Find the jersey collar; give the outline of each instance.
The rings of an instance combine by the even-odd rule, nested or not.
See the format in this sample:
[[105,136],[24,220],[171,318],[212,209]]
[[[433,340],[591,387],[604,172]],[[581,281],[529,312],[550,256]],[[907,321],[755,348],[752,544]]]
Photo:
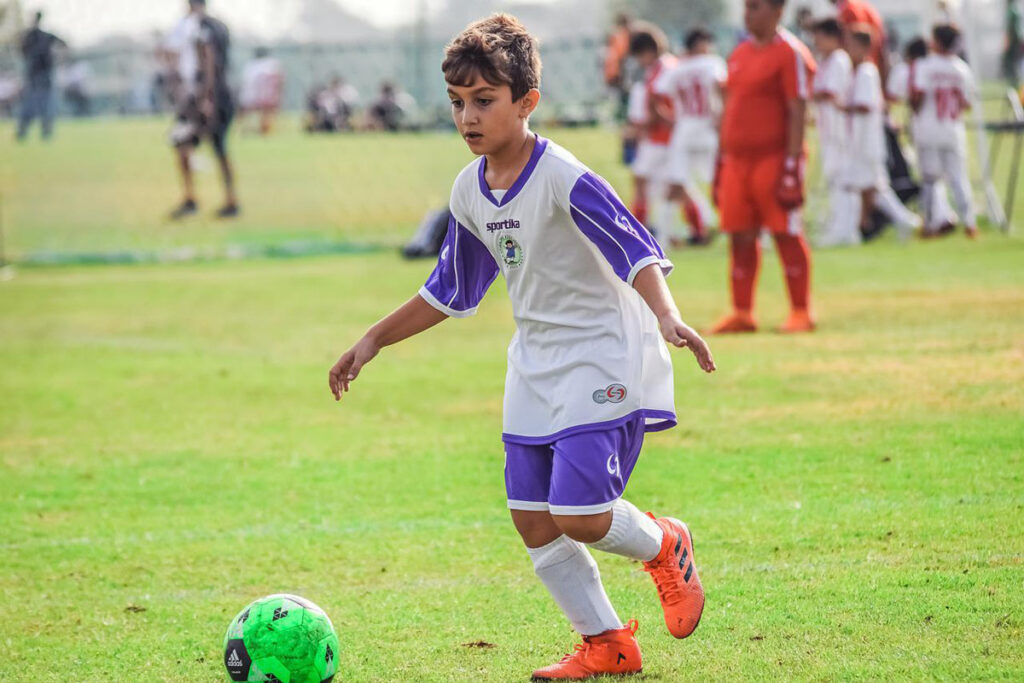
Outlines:
[[479,187],[481,194],[493,204],[499,208],[508,204],[521,190],[532,174],[547,146],[547,140],[535,133],[535,143],[531,155],[526,165],[513,184],[506,192],[500,201],[494,197],[485,179],[486,157],[482,155],[478,168]]

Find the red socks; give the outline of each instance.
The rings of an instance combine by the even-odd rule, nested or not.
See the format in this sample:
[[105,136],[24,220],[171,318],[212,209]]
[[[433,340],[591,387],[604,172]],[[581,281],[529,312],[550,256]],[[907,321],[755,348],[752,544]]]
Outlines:
[[632,212],[634,216],[641,225],[647,226],[648,210],[647,204],[645,198],[638,197],[633,200]]
[[686,199],[683,204],[683,215],[685,220],[690,227],[692,237],[703,240],[706,235],[706,230],[700,213],[695,203],[691,199]]
[[760,245],[757,239],[750,240],[733,237],[730,241],[730,275],[734,310],[750,313],[753,307],[753,296],[760,264],[761,252]]
[[782,263],[786,282],[793,310],[808,310],[809,306],[810,262],[810,255],[807,243],[803,235],[775,234],[774,238]]

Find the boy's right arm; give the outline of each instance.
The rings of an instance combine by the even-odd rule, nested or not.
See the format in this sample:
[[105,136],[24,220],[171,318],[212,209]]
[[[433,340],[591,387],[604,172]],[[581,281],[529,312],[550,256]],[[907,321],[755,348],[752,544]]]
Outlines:
[[364,365],[375,357],[381,349],[424,331],[449,317],[466,317],[474,314],[478,305],[499,271],[497,264],[487,248],[474,233],[456,220],[453,214],[449,220],[448,231],[440,252],[436,267],[418,294],[368,330],[362,339],[340,357],[329,373],[329,385],[335,399],[339,400]]
[[329,372],[329,386],[336,401],[341,399],[343,392],[348,392],[350,384],[358,375],[362,367],[376,356],[382,348],[423,332],[449,317],[430,304],[421,296],[417,294],[393,312],[371,327],[357,343],[342,355]]

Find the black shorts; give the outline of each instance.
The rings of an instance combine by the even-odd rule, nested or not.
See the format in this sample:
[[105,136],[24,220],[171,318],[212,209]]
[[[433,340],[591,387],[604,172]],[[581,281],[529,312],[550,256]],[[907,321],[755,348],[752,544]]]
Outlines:
[[215,96],[215,108],[213,116],[208,117],[200,110],[196,98],[190,95],[178,107],[176,113],[176,123],[171,135],[172,144],[176,147],[185,146],[196,146],[205,138],[209,139],[218,155],[223,156],[226,152],[226,137],[235,112],[234,104],[229,93],[223,92]]

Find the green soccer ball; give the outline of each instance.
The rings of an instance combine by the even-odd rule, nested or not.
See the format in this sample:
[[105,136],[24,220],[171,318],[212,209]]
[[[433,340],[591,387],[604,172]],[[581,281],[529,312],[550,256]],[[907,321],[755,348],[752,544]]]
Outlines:
[[264,681],[280,683],[330,683],[336,673],[339,642],[331,621],[323,610],[313,603],[301,597],[285,594],[275,594],[254,601],[239,613],[232,621],[225,636],[225,664],[231,681]]

